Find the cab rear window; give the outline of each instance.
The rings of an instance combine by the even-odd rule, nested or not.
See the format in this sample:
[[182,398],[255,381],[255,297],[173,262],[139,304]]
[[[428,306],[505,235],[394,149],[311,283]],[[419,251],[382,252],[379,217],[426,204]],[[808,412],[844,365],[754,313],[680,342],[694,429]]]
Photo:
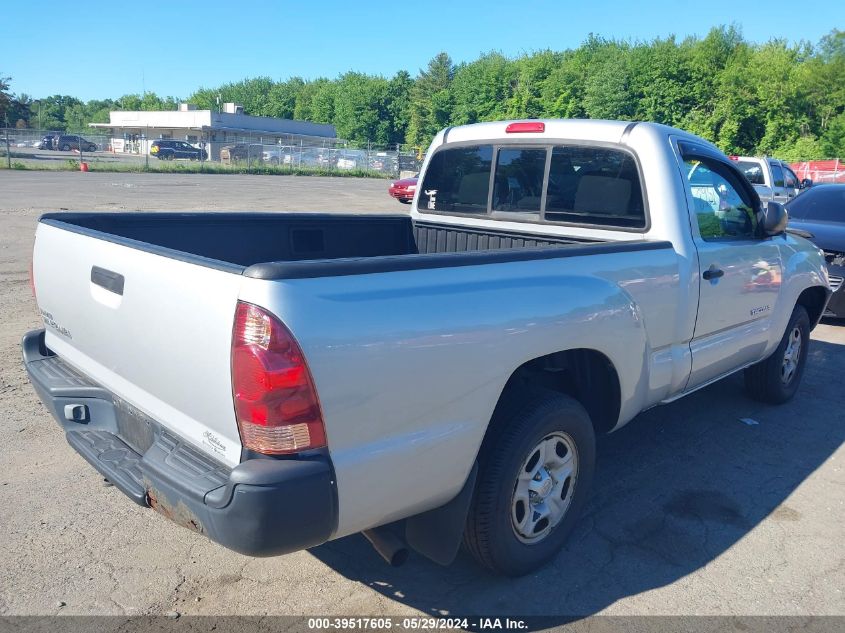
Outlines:
[[458,148],[437,152],[432,158],[428,167],[420,196],[419,208],[454,213],[482,214],[487,212],[493,151],[493,146],[485,145]]
[[747,161],[739,161],[735,164],[745,176],[751,184],[760,185],[765,185],[765,182],[762,167],[761,165],[755,162]]
[[440,149],[433,155],[422,183],[418,207],[421,212],[439,212],[491,216],[495,218],[629,229],[646,229],[647,220],[639,173],[633,155],[622,149],[576,145],[538,146],[504,145],[478,145]]

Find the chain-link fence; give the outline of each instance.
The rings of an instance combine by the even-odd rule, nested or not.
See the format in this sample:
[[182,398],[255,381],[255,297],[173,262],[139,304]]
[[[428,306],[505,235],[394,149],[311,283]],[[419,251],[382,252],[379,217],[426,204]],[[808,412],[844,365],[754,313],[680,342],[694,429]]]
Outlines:
[[98,130],[82,134],[57,131],[9,128],[0,130],[0,154],[28,166],[39,164],[46,167],[79,158],[80,152],[86,161],[96,164],[117,163],[128,168],[156,168],[163,162],[198,161],[217,171],[229,169],[249,173],[279,173],[303,171],[366,173],[395,177],[418,172],[423,158],[420,154],[393,146],[353,143],[339,139],[288,135],[271,136],[254,133],[227,132],[223,133],[198,132],[177,138],[173,135],[157,137],[150,129],[138,134],[103,134]]
[[71,137],[81,137],[82,141],[95,145],[97,151],[105,150],[110,142],[109,137],[100,133],[92,134],[80,134],[67,132],[29,129],[7,128],[0,128],[0,150],[5,151],[8,142],[11,151],[23,154],[28,150],[37,149],[60,150],[60,147],[52,147],[60,137],[65,136],[66,151],[72,151],[74,141]]

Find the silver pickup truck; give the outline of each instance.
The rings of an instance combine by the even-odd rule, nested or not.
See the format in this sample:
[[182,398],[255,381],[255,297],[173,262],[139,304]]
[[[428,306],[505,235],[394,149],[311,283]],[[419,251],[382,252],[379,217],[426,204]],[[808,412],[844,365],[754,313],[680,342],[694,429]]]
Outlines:
[[77,452],[128,497],[238,552],[260,556],[282,554],[362,531],[384,557],[396,564],[412,548],[441,564],[451,563],[462,541],[483,565],[501,574],[524,574],[555,556],[587,500],[594,467],[594,435],[615,430],[646,409],[678,398],[742,369],[751,396],[776,404],[792,397],[801,381],[810,335],[830,296],[824,257],[809,241],[784,232],[787,216],[776,202],[764,205],[733,163],[708,142],[681,131],[650,123],[537,120],[488,123],[445,129],[432,141],[410,216],[225,213],[50,213],[39,220],[33,256],[33,287],[45,328],[25,335],[22,355],[33,385]]
[[737,166],[753,186],[762,202],[772,201],[785,204],[798,195],[805,189],[813,184],[811,180],[807,179],[799,180],[789,164],[783,161],[769,157],[729,156],[731,160],[735,161]]

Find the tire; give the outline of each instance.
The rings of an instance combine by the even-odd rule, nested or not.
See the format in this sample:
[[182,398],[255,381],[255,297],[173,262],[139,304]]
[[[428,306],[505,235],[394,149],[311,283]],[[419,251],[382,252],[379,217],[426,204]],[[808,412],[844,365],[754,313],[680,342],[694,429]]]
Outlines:
[[66,144],[64,144],[59,148],[63,151],[70,151],[70,145]]
[[790,400],[795,394],[800,384],[804,371],[809,345],[810,321],[806,309],[800,305],[796,305],[791,316],[785,332],[777,348],[768,358],[747,368],[744,373],[745,385],[748,392],[755,399],[772,404],[781,404]]
[[[549,562],[562,547],[575,524],[588,497],[595,464],[595,437],[590,418],[580,403],[569,397],[552,391],[536,389],[498,408],[491,425],[493,436],[485,441],[479,456],[479,473],[465,528],[464,545],[480,564],[497,573],[510,576],[524,575]],[[557,455],[538,456],[541,443],[547,450],[552,447]],[[542,489],[539,493],[524,493],[524,487],[537,485]],[[552,507],[558,514],[536,520],[536,516],[546,514]],[[570,470],[561,476],[567,467],[560,465],[566,458],[570,460]],[[524,476],[532,471],[537,473],[534,478]],[[559,460],[547,468],[549,461]],[[525,523],[522,528],[516,524],[521,521]]]

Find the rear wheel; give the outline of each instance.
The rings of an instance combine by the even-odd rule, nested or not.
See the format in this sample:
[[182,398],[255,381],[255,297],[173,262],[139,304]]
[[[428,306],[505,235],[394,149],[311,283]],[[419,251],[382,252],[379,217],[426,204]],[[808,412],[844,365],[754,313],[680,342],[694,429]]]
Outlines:
[[784,335],[775,351],[766,359],[746,369],[744,373],[746,387],[751,396],[758,400],[774,404],[780,404],[792,399],[799,386],[802,378],[809,346],[810,322],[806,309],[800,305],[796,305],[791,316]]
[[468,516],[464,539],[467,548],[481,564],[498,573],[514,576],[526,574],[551,560],[563,545],[574,525],[587,498],[594,470],[595,454],[594,431],[588,415],[581,405],[572,398],[553,392],[538,390],[506,409],[501,418],[493,421],[491,430],[497,435],[484,447],[479,459],[479,474]]
[[71,149],[69,144],[64,144],[59,148],[63,151],[70,151],[70,149]]

